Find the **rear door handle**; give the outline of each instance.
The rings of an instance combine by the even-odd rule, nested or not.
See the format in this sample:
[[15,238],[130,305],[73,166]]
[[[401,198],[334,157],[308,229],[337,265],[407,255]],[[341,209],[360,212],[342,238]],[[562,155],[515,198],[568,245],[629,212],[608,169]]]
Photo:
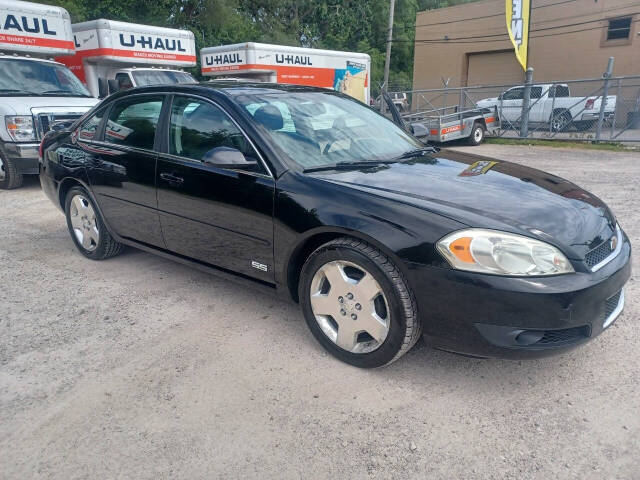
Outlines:
[[184,183],[184,179],[180,177],[178,177],[172,174],[166,173],[160,173],[160,178],[170,183],[176,184],[180,184]]

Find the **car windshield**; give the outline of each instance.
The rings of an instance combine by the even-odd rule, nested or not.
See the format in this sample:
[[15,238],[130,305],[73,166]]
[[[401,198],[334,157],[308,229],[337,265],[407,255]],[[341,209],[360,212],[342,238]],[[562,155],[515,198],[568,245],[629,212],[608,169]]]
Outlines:
[[318,92],[268,92],[270,93],[241,94],[235,95],[236,100],[268,134],[278,148],[296,163],[305,169],[332,165],[359,162],[387,161],[420,148],[425,148],[423,144],[408,134],[394,123],[363,104],[348,97],[330,93]]
[[19,59],[1,59],[0,64],[1,73],[0,78],[0,96],[18,96],[22,95],[29,96],[62,96],[87,97],[91,96],[79,79],[64,66],[53,63],[39,61]]
[[145,70],[141,71],[134,71],[133,76],[137,86],[161,85],[166,84],[185,84],[196,83],[196,80],[189,73],[177,71],[157,70]]

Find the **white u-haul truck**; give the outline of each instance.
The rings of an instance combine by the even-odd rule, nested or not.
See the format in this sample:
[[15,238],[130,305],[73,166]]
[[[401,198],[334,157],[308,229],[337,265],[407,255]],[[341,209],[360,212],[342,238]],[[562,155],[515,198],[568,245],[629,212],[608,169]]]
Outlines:
[[371,60],[368,54],[255,43],[249,42],[201,49],[201,67],[203,76],[230,77],[239,77],[256,81],[313,86],[333,89],[347,94],[363,102],[368,104],[370,95],[370,76]]
[[24,174],[37,174],[39,169],[38,154],[39,142],[46,132],[81,116],[97,102],[75,76],[63,65],[52,60],[53,56],[73,55],[74,47],[69,14],[62,8],[27,2],[11,0],[0,0],[0,188],[7,189],[20,187]]
[[196,66],[196,59],[194,35],[190,31],[134,24],[103,19],[72,24],[76,55],[59,59],[62,63],[66,64],[87,87],[93,96],[101,98],[116,90],[157,84],[180,83],[195,83],[195,78],[178,68]]

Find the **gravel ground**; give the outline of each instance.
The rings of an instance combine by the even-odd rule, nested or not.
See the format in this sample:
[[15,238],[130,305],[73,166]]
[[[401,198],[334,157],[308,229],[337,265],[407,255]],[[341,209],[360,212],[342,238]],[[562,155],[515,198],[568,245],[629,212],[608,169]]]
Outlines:
[[[47,201],[34,178],[21,190],[0,192],[0,478],[436,478],[527,479],[531,478],[634,479],[640,475],[640,357],[638,282],[632,279],[628,285],[626,312],[604,335],[580,349],[554,358],[522,362],[472,359],[436,351],[421,343],[391,367],[367,372],[342,364],[323,352],[307,330],[297,307],[160,258],[130,249],[121,256],[105,262],[90,262],[75,251],[61,214]],[[569,178],[608,201],[635,245],[640,245],[639,154],[492,145],[463,150],[529,164]]]

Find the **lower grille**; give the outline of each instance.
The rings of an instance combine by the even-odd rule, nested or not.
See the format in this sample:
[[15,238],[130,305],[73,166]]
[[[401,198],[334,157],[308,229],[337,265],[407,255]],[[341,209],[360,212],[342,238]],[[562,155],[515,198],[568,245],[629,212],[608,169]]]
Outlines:
[[556,330],[547,330],[542,337],[535,345],[556,345],[569,344],[589,337],[590,330],[589,326],[585,326]]
[[603,328],[608,327],[617,317],[621,313],[624,303],[624,294],[623,290],[621,290],[609,298],[605,302],[605,312],[603,322]]
[[605,319],[607,319],[615,310],[619,303],[622,291],[620,291],[605,301]]

